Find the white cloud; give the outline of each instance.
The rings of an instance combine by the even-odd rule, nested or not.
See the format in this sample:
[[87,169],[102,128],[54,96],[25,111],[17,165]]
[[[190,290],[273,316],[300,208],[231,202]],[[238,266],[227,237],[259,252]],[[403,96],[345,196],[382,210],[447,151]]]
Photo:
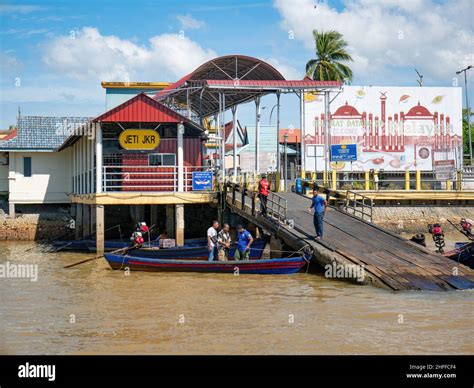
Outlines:
[[103,35],[95,28],[85,27],[77,33],[74,39],[67,37],[58,37],[45,45],[43,59],[46,64],[55,71],[73,79],[82,80],[111,81],[174,81],[191,71],[204,62],[216,56],[213,50],[203,48],[197,43],[186,37],[175,34],[163,34],[151,38],[148,45],[140,45],[128,40],[111,35],[107,36]]
[[282,63],[278,59],[274,58],[264,58],[263,60],[268,63],[274,67],[288,80],[298,80],[303,79],[305,75],[304,72],[300,71],[289,65]]
[[185,15],[179,15],[175,18],[180,22],[181,27],[183,30],[194,29],[199,29],[205,26],[205,22],[194,18],[190,15],[189,14]]
[[409,69],[418,68],[425,76],[433,81],[448,83],[452,80],[455,71],[473,62],[474,43],[472,18],[474,7],[472,0],[460,0],[454,3],[447,1],[443,4],[430,0],[401,1],[397,0],[346,0],[344,9],[338,10],[323,2],[314,7],[314,0],[294,0],[290,2],[283,0],[275,0],[274,4],[282,16],[281,28],[293,31],[295,39],[301,41],[307,49],[314,51],[312,30],[336,30],[342,33],[349,44],[349,50],[354,59],[351,66],[357,79],[367,82],[382,79],[389,74],[392,78],[406,76],[400,69]]

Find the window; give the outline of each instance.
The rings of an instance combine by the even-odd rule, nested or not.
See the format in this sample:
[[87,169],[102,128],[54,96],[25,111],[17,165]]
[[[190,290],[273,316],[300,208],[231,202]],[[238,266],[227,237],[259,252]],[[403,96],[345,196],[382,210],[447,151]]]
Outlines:
[[31,157],[24,157],[23,160],[23,165],[24,169],[23,173],[24,177],[31,177],[32,175],[32,161]]
[[175,166],[176,164],[175,158],[175,154],[149,154],[148,157],[148,164],[151,166]]

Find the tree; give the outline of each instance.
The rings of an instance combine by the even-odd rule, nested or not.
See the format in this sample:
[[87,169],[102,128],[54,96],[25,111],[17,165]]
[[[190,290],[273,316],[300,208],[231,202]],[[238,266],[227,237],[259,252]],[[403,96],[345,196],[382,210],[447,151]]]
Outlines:
[[306,65],[306,75],[314,80],[330,80],[346,82],[351,82],[353,74],[352,70],[342,62],[353,61],[352,57],[346,52],[347,43],[339,32],[333,30],[325,32],[321,31],[313,30],[313,35],[315,42],[315,46],[316,58],[308,61]]
[[[467,108],[462,109],[463,127],[463,153],[465,157],[466,162],[468,161],[469,155],[469,135],[468,122],[467,118],[468,116],[467,112]],[[471,118],[471,139],[473,142],[473,148],[474,146],[474,126],[472,121],[473,119],[473,113],[472,111],[470,112]]]

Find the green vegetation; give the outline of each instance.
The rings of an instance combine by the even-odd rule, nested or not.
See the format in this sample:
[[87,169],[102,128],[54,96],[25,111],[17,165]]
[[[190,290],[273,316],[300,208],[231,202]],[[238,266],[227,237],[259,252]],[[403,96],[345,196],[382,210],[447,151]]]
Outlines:
[[315,42],[315,48],[316,58],[308,61],[306,65],[306,75],[314,80],[351,82],[353,75],[352,70],[342,62],[354,61],[346,50],[348,45],[339,32],[333,30],[325,32],[321,31],[313,30],[313,35]]

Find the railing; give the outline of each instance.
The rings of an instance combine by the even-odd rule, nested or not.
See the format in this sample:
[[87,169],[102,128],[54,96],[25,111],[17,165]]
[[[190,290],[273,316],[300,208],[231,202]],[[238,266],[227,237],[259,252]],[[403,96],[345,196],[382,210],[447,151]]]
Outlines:
[[267,215],[281,222],[285,223],[287,219],[287,210],[288,208],[286,199],[273,192],[270,192],[268,197],[267,204]]
[[346,193],[346,197],[342,209],[345,212],[356,217],[369,222],[372,222],[373,216],[373,200],[370,198],[360,193],[348,190]]
[[[146,191],[159,192],[178,192],[180,187],[178,180],[178,166],[138,166],[108,165],[103,167],[103,192],[142,192]],[[206,167],[198,166],[185,166],[183,169],[183,185],[182,192],[193,191],[193,181],[192,172],[208,171]]]

